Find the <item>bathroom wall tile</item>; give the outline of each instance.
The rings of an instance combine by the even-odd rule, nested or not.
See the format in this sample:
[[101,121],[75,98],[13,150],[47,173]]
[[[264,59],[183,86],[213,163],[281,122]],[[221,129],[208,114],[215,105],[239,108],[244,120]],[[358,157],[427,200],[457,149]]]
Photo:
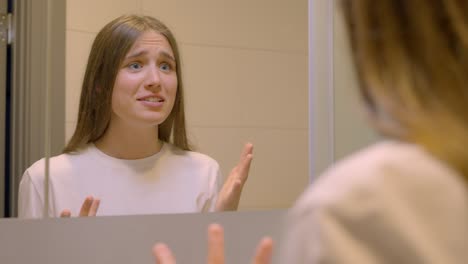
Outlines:
[[113,19],[123,14],[134,13],[141,13],[141,0],[67,0],[67,29],[71,29],[97,33],[102,27]]
[[188,119],[190,123],[197,126],[236,127],[308,128],[308,86],[307,55],[253,50],[218,48],[203,46],[182,45],[181,51]]
[[152,0],[142,0],[142,8],[144,13],[157,17],[169,26],[180,42],[204,44],[227,47],[237,47],[259,49],[288,51],[299,52],[303,54],[307,54],[308,28],[308,0],[300,0],[287,1],[279,0],[239,0],[235,1],[201,0],[197,1],[189,0],[174,0],[170,1]]

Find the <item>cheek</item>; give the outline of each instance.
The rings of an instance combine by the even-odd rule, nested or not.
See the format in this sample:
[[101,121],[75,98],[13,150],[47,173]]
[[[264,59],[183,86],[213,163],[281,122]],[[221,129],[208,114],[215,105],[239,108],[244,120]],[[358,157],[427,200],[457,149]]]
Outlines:
[[127,103],[126,101],[128,96],[131,92],[131,88],[130,90],[131,84],[131,80],[125,76],[121,74],[118,74],[115,81],[112,94],[112,100],[111,104],[112,110],[116,113],[117,113],[121,112],[122,108],[124,108]]
[[178,82],[176,77],[174,78],[168,78],[167,82],[167,94],[171,96],[174,101],[177,92]]
[[122,100],[120,100],[121,96],[119,96],[118,90],[116,86],[115,85],[113,91],[112,95],[111,106],[112,112],[116,114],[120,114],[123,107]]
[[114,94],[127,94],[131,92],[133,88],[134,85],[131,85],[136,82],[131,77],[124,74],[118,74],[116,78],[113,91]]
[[123,101],[128,100],[130,95],[130,99],[136,93],[138,86],[138,81],[135,77],[126,75],[124,74],[119,74],[116,79],[115,82],[113,89],[112,98],[113,96],[113,101]]

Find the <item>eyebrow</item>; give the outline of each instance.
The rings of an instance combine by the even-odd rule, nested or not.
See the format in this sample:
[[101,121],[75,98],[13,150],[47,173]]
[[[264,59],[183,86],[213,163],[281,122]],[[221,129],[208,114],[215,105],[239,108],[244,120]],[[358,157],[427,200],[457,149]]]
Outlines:
[[[131,54],[125,57],[125,60],[127,60],[139,57],[148,53],[148,51],[144,50],[137,52],[133,54]],[[169,53],[165,51],[160,51],[159,54],[167,59],[172,60],[174,62],[176,62],[175,58]]]

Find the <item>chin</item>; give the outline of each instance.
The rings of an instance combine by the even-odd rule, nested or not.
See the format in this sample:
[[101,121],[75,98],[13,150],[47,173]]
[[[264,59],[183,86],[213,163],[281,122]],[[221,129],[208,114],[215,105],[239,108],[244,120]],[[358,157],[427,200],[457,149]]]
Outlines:
[[132,119],[137,123],[146,127],[155,126],[157,126],[161,124],[169,117],[169,113],[166,113],[166,111],[143,111],[141,112],[137,111],[139,112],[134,112],[133,117]]
[[141,119],[138,121],[145,126],[149,127],[158,126],[164,122],[167,118],[168,117],[161,118],[163,117],[155,118],[147,118],[149,117]]

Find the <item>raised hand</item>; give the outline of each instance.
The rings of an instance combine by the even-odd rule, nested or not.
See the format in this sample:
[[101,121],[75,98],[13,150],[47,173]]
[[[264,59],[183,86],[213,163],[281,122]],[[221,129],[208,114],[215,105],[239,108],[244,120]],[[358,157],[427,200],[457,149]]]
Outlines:
[[253,158],[253,144],[247,143],[244,147],[240,157],[239,163],[232,169],[222,188],[219,193],[217,202],[215,207],[216,211],[233,211],[237,210],[241,195],[242,190],[244,185],[247,180],[251,162]]
[[[99,207],[100,201],[100,199],[92,196],[88,196],[83,203],[79,214],[79,217],[81,217],[96,216]],[[71,213],[70,210],[66,209],[61,212],[60,217],[65,218],[71,217]]]
[[[225,260],[224,247],[224,234],[223,229],[220,225],[216,224],[211,224],[208,229],[208,247],[207,264],[224,264]],[[262,239],[262,241],[258,244],[255,256],[251,263],[254,264],[269,264],[271,261],[272,250],[273,246],[273,242],[271,238],[267,237]],[[162,243],[157,243],[153,248],[153,256],[155,257],[156,263],[161,264],[175,264],[176,260],[170,249],[166,245]]]

